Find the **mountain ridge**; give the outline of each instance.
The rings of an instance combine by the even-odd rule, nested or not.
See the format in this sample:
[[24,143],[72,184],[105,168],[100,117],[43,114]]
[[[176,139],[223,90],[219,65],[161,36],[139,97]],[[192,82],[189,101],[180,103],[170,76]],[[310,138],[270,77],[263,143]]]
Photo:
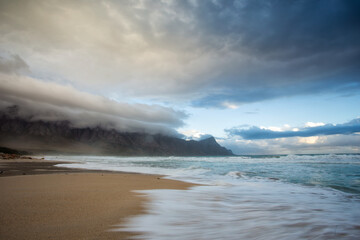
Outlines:
[[131,156],[230,156],[234,154],[231,151],[219,145],[213,137],[198,141],[190,140],[189,141],[174,137],[157,134],[153,134],[130,132],[119,132],[114,129],[105,129],[101,127],[72,127],[70,121],[48,121],[40,120],[32,121],[16,116],[10,116],[6,114],[0,114],[0,145],[6,147],[38,153],[73,154],[85,154]]

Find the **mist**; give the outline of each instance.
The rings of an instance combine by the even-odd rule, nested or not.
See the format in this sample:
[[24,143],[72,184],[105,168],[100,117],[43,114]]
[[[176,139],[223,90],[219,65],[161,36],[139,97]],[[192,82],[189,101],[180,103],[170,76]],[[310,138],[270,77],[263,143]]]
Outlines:
[[108,129],[114,129],[124,132],[142,132],[154,134],[159,133],[169,135],[177,135],[176,128],[183,125],[183,119],[187,117],[184,112],[157,105],[135,104],[120,102],[106,98],[102,96],[80,91],[69,85],[61,85],[54,82],[46,82],[34,78],[13,74],[8,74],[2,73],[0,76],[0,111],[6,112],[9,107],[17,106],[16,116],[33,121],[39,120],[50,121],[70,121],[73,127],[92,127],[99,126]]

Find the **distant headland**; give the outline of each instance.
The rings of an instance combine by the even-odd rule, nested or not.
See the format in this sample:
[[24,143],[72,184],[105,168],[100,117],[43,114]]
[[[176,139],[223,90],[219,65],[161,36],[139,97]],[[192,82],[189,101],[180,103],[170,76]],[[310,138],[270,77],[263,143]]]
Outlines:
[[159,134],[155,134],[132,132],[120,132],[114,129],[107,129],[100,127],[88,127],[80,128],[71,126],[71,122],[67,121],[46,121],[42,120],[32,121],[16,116],[12,116],[5,113],[0,113],[0,146],[13,148],[19,150],[31,152],[35,154],[78,154],[101,155],[134,156],[229,156],[234,155],[231,151],[219,145],[213,137],[198,141],[191,140],[189,141],[175,137]]

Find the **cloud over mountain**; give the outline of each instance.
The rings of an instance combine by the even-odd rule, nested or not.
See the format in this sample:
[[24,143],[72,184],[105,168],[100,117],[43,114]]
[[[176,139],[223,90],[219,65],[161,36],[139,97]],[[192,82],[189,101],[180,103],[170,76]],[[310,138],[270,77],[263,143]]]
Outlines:
[[[48,82],[37,79],[16,74],[7,74],[8,71],[2,71],[6,73],[0,73],[0,110],[6,113],[9,109],[16,110],[12,113],[28,119],[55,121],[68,120],[75,126],[79,127],[90,126],[101,126],[107,128],[114,128],[120,131],[133,131],[150,133],[177,134],[175,128],[183,125],[183,120],[186,116],[185,112],[177,111],[171,108],[163,107],[158,105],[132,104],[111,100],[102,96],[80,91],[69,85],[63,85],[53,82]],[[21,59],[17,57],[8,60],[7,64],[5,60],[1,63],[11,69],[16,69],[14,59],[21,63]],[[25,62],[22,66],[26,66]]]

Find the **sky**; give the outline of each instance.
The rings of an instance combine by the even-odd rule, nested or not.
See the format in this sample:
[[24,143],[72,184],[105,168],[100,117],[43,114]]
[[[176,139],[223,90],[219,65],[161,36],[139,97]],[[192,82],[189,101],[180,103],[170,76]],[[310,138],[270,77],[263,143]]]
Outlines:
[[114,1],[110,0],[88,1],[58,0],[0,0],[0,110],[4,111],[14,105],[18,106],[18,114],[31,120],[70,120],[74,127],[97,126],[123,131],[157,133],[197,140],[213,135],[220,144],[239,154],[353,153],[360,153],[360,2],[356,0],[216,0],[161,0],[157,1],[139,0]]

